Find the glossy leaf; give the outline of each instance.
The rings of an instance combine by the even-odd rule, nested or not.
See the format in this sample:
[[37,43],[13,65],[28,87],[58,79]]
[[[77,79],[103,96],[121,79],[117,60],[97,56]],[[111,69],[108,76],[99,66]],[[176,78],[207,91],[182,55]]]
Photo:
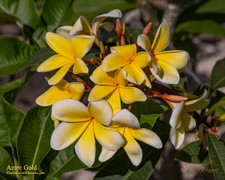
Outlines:
[[35,29],[35,28],[39,22],[39,18],[40,19],[37,13],[35,5],[33,0],[1,0],[0,3],[0,8],[6,13],[13,16],[18,20],[20,24],[25,24]]
[[214,67],[212,71],[212,73],[210,79],[210,87],[213,89],[217,89],[221,87],[224,87],[225,85],[225,70],[224,72],[225,66],[225,59],[218,61],[217,62]]
[[51,118],[51,112],[49,107],[43,107],[37,106],[29,110],[24,119],[18,138],[17,148],[18,150],[18,154],[20,165],[35,165],[39,166],[41,162],[50,150],[50,138],[54,128],[53,122]]
[[209,0],[207,1],[202,5],[198,8],[196,12],[199,13],[223,13],[224,15],[225,11],[225,4],[223,0]]
[[209,156],[210,160],[214,175],[216,180],[224,180],[225,174],[225,160],[224,162],[225,156],[225,142],[223,140],[219,140],[214,136],[209,133],[208,134],[208,144]]
[[[100,171],[99,171],[94,179],[97,180],[122,180],[120,179],[127,180],[148,179],[149,179],[160,156],[163,149],[156,149],[143,143],[139,142],[143,151],[143,156],[142,163],[138,166],[136,167],[132,165],[125,152],[122,150],[116,153],[113,158],[103,164],[99,167]],[[157,121],[154,127],[153,126],[153,131],[157,133],[162,141],[163,144],[165,144],[168,138],[169,131],[170,127],[167,123],[161,121]]]
[[47,31],[53,31],[65,22],[65,20],[71,17],[72,16],[74,16],[72,10],[72,2],[73,4],[74,0],[65,0],[61,1],[49,0],[45,0],[45,2],[42,10],[42,14],[43,19],[47,25]]
[[161,114],[161,113],[157,114],[153,114],[143,115],[141,113],[140,122],[141,125],[146,123],[151,126],[150,127],[151,130],[154,125],[156,121]]
[[12,166],[13,165],[13,161],[11,157],[7,151],[2,147],[0,145],[0,155],[1,153],[0,160],[0,173],[6,173],[7,169],[8,166]]
[[14,73],[19,71],[25,68],[24,64],[28,61],[28,59],[35,51],[36,47],[27,45],[25,42],[23,42],[16,38],[12,37],[1,37],[0,40],[0,77],[6,75]]
[[175,160],[180,161],[191,163],[204,164],[210,164],[209,158],[207,153],[203,153],[202,150],[198,142],[198,140],[187,145],[180,150],[179,151],[176,156],[175,159]]

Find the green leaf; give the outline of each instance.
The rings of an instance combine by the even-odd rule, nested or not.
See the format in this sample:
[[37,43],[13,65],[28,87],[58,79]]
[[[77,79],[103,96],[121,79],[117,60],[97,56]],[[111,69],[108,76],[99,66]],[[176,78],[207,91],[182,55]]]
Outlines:
[[[124,151],[120,151],[116,153],[112,159],[106,162],[99,167],[101,171],[99,171],[94,179],[97,180],[122,180],[120,179],[127,180],[148,179],[151,175],[157,162],[160,157],[161,153],[163,149],[156,149],[145,144],[140,142],[142,150],[143,150],[143,156],[142,163],[138,166],[136,167],[132,165]],[[154,127],[153,126],[153,131],[157,133],[162,141],[163,144],[165,144],[168,138],[170,127],[168,124],[162,121],[157,121]]]
[[0,155],[1,153],[0,160],[0,172],[2,173],[6,173],[8,165],[9,166],[13,166],[13,161],[11,157],[7,151],[2,147],[0,145]]
[[[80,161],[80,160],[75,153],[74,146],[74,144],[72,144],[72,145],[60,151],[50,165],[49,177],[55,177],[60,178],[62,174],[67,173],[65,172],[73,171],[86,168],[88,167]],[[100,162],[96,161],[92,167],[96,167],[100,165],[102,163]],[[96,151],[97,153],[95,154],[99,154],[101,147],[98,145],[97,144]]]
[[0,7],[4,12],[13,16],[22,24],[25,24],[35,29],[36,25],[38,24],[40,19],[37,13],[34,2],[33,0],[1,0],[0,3]]
[[221,37],[224,36],[225,32],[225,29],[220,26],[219,24],[214,21],[210,20],[189,20],[191,21],[186,21],[178,25],[178,27],[176,29],[176,33],[183,31],[186,32],[190,33],[195,34],[203,33],[210,34],[220,35]]
[[143,103],[144,102],[136,102],[132,107],[131,111],[138,119],[142,116],[140,115],[156,114],[160,114],[160,115],[165,111],[167,110],[167,107],[164,106],[159,104],[159,103],[153,101],[149,99],[148,100]]
[[210,88],[215,89],[219,89],[217,88],[224,87],[225,85],[225,70],[224,72],[225,66],[225,59],[217,61],[214,67],[213,68],[212,73],[210,79]]
[[36,165],[39,167],[41,162],[50,150],[50,138],[54,128],[53,122],[51,118],[51,112],[49,107],[44,107],[36,106],[29,110],[24,119],[21,129],[19,133],[17,146],[18,154],[20,165]]
[[179,151],[176,156],[175,159],[175,160],[180,161],[191,163],[204,164],[210,164],[210,163],[209,159],[208,154],[204,154],[202,151],[202,149],[199,144],[198,141],[196,141],[187,145],[180,150]]
[[198,8],[196,12],[199,13],[223,13],[224,15],[225,11],[225,5],[224,0],[208,0],[210,1],[206,1],[206,3],[205,3]]
[[35,51],[36,47],[34,46],[30,46],[16,38],[12,37],[1,37],[0,40],[0,77],[6,75],[14,73],[19,71],[25,68],[24,64],[25,64],[28,59]]
[[216,180],[224,180],[225,174],[225,142],[223,140],[219,140],[214,136],[209,133],[208,134],[208,146],[209,156],[210,160],[214,175]]
[[[68,19],[68,16],[74,16],[73,12],[72,11],[72,2],[73,4],[74,0],[65,0],[61,1],[49,0],[45,0],[41,15],[42,15],[43,19],[47,25],[47,30],[49,31],[53,31],[61,25],[62,25],[62,23]],[[86,1],[85,2],[86,4]]]
[[142,124],[146,123],[150,125],[150,128],[151,130],[154,125],[156,121],[161,114],[161,113],[157,114],[153,114],[143,115],[141,113],[140,122],[141,126]]

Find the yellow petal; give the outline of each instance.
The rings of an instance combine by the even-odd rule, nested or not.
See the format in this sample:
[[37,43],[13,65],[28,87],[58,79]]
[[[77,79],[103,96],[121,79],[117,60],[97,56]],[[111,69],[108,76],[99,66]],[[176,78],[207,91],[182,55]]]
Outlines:
[[185,137],[185,134],[183,126],[181,125],[178,129],[172,128],[171,127],[170,134],[170,139],[172,144],[174,145],[175,149],[179,149],[183,142]]
[[88,67],[87,66],[82,59],[76,57],[75,60],[73,68],[73,74],[75,74],[88,73],[89,71]]
[[139,85],[143,83],[143,82],[146,78],[146,76],[142,69],[137,66],[133,63],[132,63],[122,68],[127,72],[127,80],[131,82]]
[[70,68],[73,64],[70,64],[66,65],[61,68],[48,80],[48,84],[50,85],[54,85],[58,83],[62,80],[69,70]]
[[103,146],[102,149],[100,156],[99,154],[99,160],[100,162],[104,162],[110,159],[117,151],[118,150],[112,151],[111,151],[107,149],[106,150]]
[[147,100],[147,98],[145,94],[139,89],[134,87],[124,87],[126,86],[122,87],[123,86],[119,87],[119,88],[121,99],[125,104],[131,104],[138,101],[139,102],[143,102]]
[[131,45],[116,46],[115,46],[111,48],[111,53],[117,53],[127,60],[127,61],[131,61],[132,58],[136,55],[137,49],[136,45],[134,44],[129,44]]
[[73,59],[74,55],[75,55],[71,46],[71,41],[68,39],[55,33],[49,32],[46,35],[46,41],[51,48],[57,53],[68,58],[69,58]]
[[[61,89],[69,90],[68,89],[68,87],[70,83],[67,81],[63,79],[59,82],[59,83],[55,85],[57,87]],[[46,79],[47,80],[48,80],[47,76]]]
[[164,18],[161,24],[158,29],[154,39],[153,43],[151,47],[151,50],[155,52],[159,52],[163,50],[168,46],[170,39],[170,28],[168,23]]
[[89,123],[90,122],[80,123],[69,123],[61,122],[55,129],[52,134],[50,144],[52,148],[56,150],[60,150],[65,148],[67,147],[76,141],[84,131],[88,125]]
[[129,158],[133,164],[134,166],[138,166],[140,163],[142,159],[143,153],[142,155],[142,151],[139,145],[133,137],[128,128],[127,127],[124,133],[124,136],[127,142],[126,143],[123,147]]
[[150,69],[154,77],[159,81],[163,83],[170,84],[177,84],[179,81],[180,77],[178,72],[177,69],[169,64],[162,61],[157,61],[157,62],[161,69],[161,71],[157,73],[156,72],[154,69],[155,68],[150,67]]
[[146,52],[141,52],[137,53],[133,60],[133,63],[137,66],[141,68],[147,68],[145,67],[149,66],[151,60],[151,56]]
[[138,34],[137,43],[137,44],[145,50],[148,51],[150,49],[151,43],[149,38],[147,38],[149,37],[144,34],[140,34],[139,36]]
[[180,69],[184,67],[187,63],[190,58],[189,54],[185,51],[177,50],[173,50],[169,51],[159,52],[155,54],[155,59],[157,59],[159,61],[163,61],[171,65],[177,69]]
[[60,55],[58,54],[53,56],[52,56],[42,63],[40,65],[37,70],[39,72],[46,72],[54,70],[64,66],[70,64],[74,63],[74,60],[68,58]]
[[124,144],[124,140],[123,139],[119,133],[107,127],[105,127],[96,122],[94,124],[94,128],[95,136],[98,141],[101,145],[103,147],[106,149],[116,151],[114,150],[118,150]]
[[55,86],[54,86],[50,88],[36,99],[36,103],[41,106],[49,106],[58,101],[65,99],[69,99],[71,98],[71,94],[67,90],[59,88]]
[[71,98],[75,100],[80,100],[84,93],[85,88],[83,84],[78,82],[72,82],[74,83],[70,83],[69,86],[70,87],[68,87],[72,97]]
[[140,128],[140,125],[138,120],[131,112],[126,109],[123,109],[121,110],[113,116],[112,121],[117,123],[118,124],[132,128]]
[[194,118],[187,113],[186,112],[182,113],[181,120],[185,133],[186,132],[187,132],[195,128],[196,126],[196,122]]
[[88,97],[88,101],[93,101],[102,99],[108,95],[117,88],[114,86],[104,86],[96,85],[91,91]]
[[72,38],[73,37],[69,36],[69,32],[72,30],[73,26],[63,26],[59,27],[56,31],[56,33],[60,35],[65,37],[66,38],[71,40]]
[[95,83],[101,85],[107,85],[105,86],[110,85],[112,86],[116,85],[115,75],[115,71],[109,72],[103,72],[101,66],[100,66],[96,68],[90,77],[91,80]]
[[128,83],[127,79],[126,78],[126,74],[127,74],[125,70],[121,69],[116,71],[116,76],[115,74],[116,78],[116,81],[118,85],[126,86]]
[[169,122],[172,128],[177,128],[177,125],[180,125],[176,122],[178,122],[180,116],[182,116],[182,112],[184,103],[183,101],[179,103],[174,109],[170,118]]
[[73,26],[70,32],[69,33],[70,36],[74,36],[78,34],[92,35],[91,34],[91,32],[92,30],[89,23],[84,16],[80,16]]
[[132,135],[134,138],[143,142],[158,149],[162,148],[162,143],[158,135],[152,131],[151,131],[147,129],[141,128],[139,129],[130,129],[130,131]]
[[70,99],[66,99],[57,102],[53,104],[52,109],[52,113],[54,117],[55,118],[62,121],[69,122],[80,122],[87,121],[91,119],[91,117],[89,114],[87,107],[82,103],[76,100]]
[[121,108],[121,104],[119,91],[118,88],[115,90],[107,96],[105,98],[110,105],[112,109],[113,115],[117,113]]
[[107,72],[119,69],[130,63],[130,61],[119,54],[113,54],[115,53],[111,54],[110,54],[105,57],[102,63],[102,71]]
[[95,38],[94,36],[80,35],[76,35],[78,36],[73,37],[71,41],[72,47],[76,57],[81,58],[90,50],[94,42]]
[[88,110],[90,114],[95,120],[96,121],[101,124],[104,125],[108,126],[110,124],[112,117],[112,110],[109,104],[106,100],[100,100],[98,101],[94,101],[90,102],[88,106]]
[[83,163],[89,167],[91,167],[93,164],[95,160],[96,148],[95,144],[95,140],[93,122],[91,122],[79,139],[75,146],[75,150],[78,157]]

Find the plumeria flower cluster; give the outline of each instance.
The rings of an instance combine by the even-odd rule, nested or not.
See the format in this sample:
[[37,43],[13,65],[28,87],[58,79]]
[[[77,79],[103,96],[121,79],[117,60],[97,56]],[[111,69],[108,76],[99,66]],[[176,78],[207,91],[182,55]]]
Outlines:
[[[200,99],[189,101],[185,97],[168,94],[153,90],[152,81],[157,80],[162,83],[169,84],[177,84],[180,78],[178,71],[186,65],[189,59],[188,53],[180,50],[163,51],[168,46],[170,39],[170,29],[167,21],[163,20],[156,34],[152,45],[148,37],[151,27],[151,23],[147,25],[142,34],[137,37],[137,41],[134,43],[125,44],[125,24],[121,25],[120,20],[117,19],[116,30],[118,37],[118,45],[110,48],[110,53],[106,50],[103,44],[98,38],[101,27],[109,31],[113,29],[113,24],[104,20],[108,18],[121,18],[122,16],[121,11],[116,9],[104,14],[100,15],[93,19],[91,24],[82,16],[77,20],[73,26],[62,26],[54,33],[49,31],[46,35],[47,44],[57,53],[45,61],[38,67],[37,72],[46,72],[57,70],[56,72],[50,79],[46,78],[47,82],[53,86],[35,100],[37,104],[43,106],[52,106],[52,118],[55,123],[55,129],[52,134],[51,139],[51,148],[58,150],[63,149],[74,143],[76,154],[83,163],[90,167],[95,163],[96,149],[96,139],[102,147],[101,153],[98,159],[103,162],[108,160],[116,153],[118,149],[123,148],[133,165],[137,166],[141,163],[142,157],[142,150],[136,139],[158,149],[162,148],[162,143],[158,135],[149,129],[142,128],[137,118],[132,112],[132,105],[136,102],[144,102],[149,98],[160,97],[171,106],[173,111],[170,121],[171,129],[170,137],[172,142],[176,148],[180,147],[184,138],[184,133],[195,127],[195,120],[187,112],[203,108],[207,105],[207,93],[206,91]],[[82,59],[89,52],[92,47],[97,45],[100,50],[100,61],[92,58],[89,62]],[[94,84],[93,88],[82,80],[80,75],[89,73],[89,65],[94,65],[95,69],[89,77]],[[63,79],[69,73],[77,82],[69,82]],[[82,100],[82,96],[88,92],[88,103]],[[122,103],[127,104],[128,108],[122,108]]]

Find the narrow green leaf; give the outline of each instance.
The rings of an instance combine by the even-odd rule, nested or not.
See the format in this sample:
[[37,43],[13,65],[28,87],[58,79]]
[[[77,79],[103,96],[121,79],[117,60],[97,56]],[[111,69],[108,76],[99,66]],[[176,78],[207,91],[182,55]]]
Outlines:
[[150,128],[151,130],[154,125],[156,121],[161,114],[154,114],[142,115],[141,113],[140,122],[141,126],[142,124],[146,123],[150,125]]
[[175,159],[175,160],[180,161],[191,163],[204,164],[210,164],[210,163],[209,159],[208,154],[204,154],[202,151],[202,149],[199,144],[198,141],[196,141],[187,145],[180,150],[179,151],[176,156]]
[[17,146],[20,165],[37,165],[37,167],[39,167],[41,162],[50,150],[50,138],[54,128],[53,122],[51,118],[51,114],[50,109],[49,107],[43,107],[37,106],[28,111],[28,112],[25,117],[18,137],[18,141]]
[[208,134],[208,142],[209,156],[214,175],[216,180],[224,180],[225,174],[225,142],[223,140],[219,140],[214,136],[209,133]]
[[74,16],[73,12],[72,11],[72,2],[73,4],[74,0],[65,0],[61,1],[49,0],[45,0],[45,3],[43,7],[42,12],[41,14],[44,20],[47,25],[47,30],[49,31],[53,31],[61,25],[69,17]]
[[224,15],[225,11],[225,5],[224,0],[207,0],[209,1],[205,1],[205,3],[198,8],[196,12],[199,13],[223,13]]
[[12,37],[1,37],[0,40],[0,77],[6,75],[14,73],[19,71],[25,68],[27,66],[24,66],[24,65],[30,56],[35,52],[36,48],[35,46],[30,46],[16,38]]
[[210,79],[210,88],[215,89],[219,89],[217,88],[224,87],[225,85],[225,70],[224,72],[225,66],[225,59],[217,61],[214,67],[213,68],[212,73]]
[[0,8],[5,12],[15,17],[21,24],[25,24],[35,29],[36,25],[39,23],[39,19],[40,19],[37,13],[34,2],[33,0],[1,0],[0,3]]
[[0,160],[0,172],[2,173],[6,173],[8,166],[13,166],[13,161],[11,157],[7,151],[2,147],[0,145],[0,155],[1,153]]

